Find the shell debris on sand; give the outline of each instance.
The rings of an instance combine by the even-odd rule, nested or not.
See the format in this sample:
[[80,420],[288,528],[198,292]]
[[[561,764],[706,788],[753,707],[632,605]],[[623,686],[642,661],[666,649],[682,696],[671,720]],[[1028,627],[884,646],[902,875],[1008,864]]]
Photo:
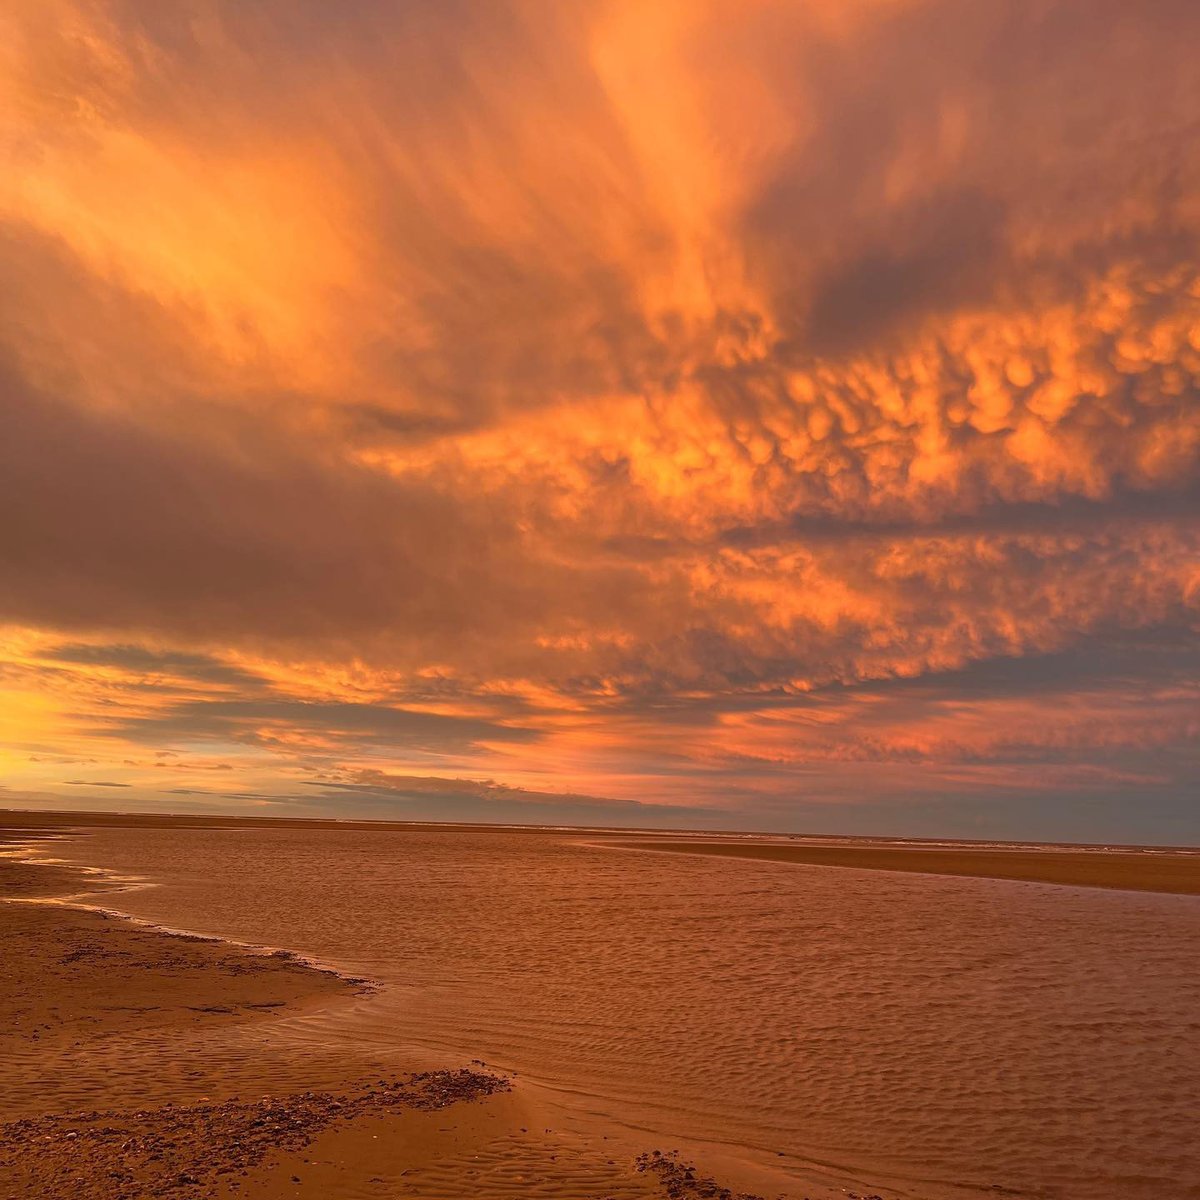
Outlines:
[[403,1109],[434,1111],[459,1103],[480,1100],[510,1088],[505,1078],[464,1069],[456,1071],[436,1071],[366,1084],[337,1093],[311,1092],[253,1100],[231,1099],[221,1103],[165,1106],[129,1112],[91,1112],[27,1118],[0,1125],[0,1198],[71,1197],[75,1200],[139,1200],[143,1197],[166,1195],[192,1200],[210,1196],[218,1184],[257,1165],[270,1151],[300,1151],[321,1131],[338,1121]]

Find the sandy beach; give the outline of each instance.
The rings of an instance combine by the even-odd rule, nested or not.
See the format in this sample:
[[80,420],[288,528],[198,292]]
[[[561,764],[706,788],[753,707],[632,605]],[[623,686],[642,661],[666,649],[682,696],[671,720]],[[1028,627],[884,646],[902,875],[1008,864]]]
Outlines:
[[[936,1056],[905,1054],[913,1032],[872,1036],[861,1011],[877,969],[862,973],[824,933],[820,914],[845,901],[853,912],[887,911],[888,932],[861,944],[891,975],[879,993],[890,1018],[895,983],[913,960],[893,958],[895,904],[918,905],[917,927],[949,919],[952,931],[994,921],[994,949],[972,971],[1019,955],[1004,908],[952,877],[1073,885],[1058,898],[1041,889],[1007,889],[1007,901],[1057,921],[1063,904],[1091,914],[1103,888],[1190,895],[1200,892],[1200,857],[1188,851],[832,841],[356,822],[16,812],[0,815],[0,993],[0,1200],[277,1197],[436,1200],[457,1196],[606,1200],[672,1198],[945,1200],[976,1193],[949,1174],[917,1175],[929,1146],[907,1167],[871,1155],[877,1121],[905,1112],[876,1098],[897,1075],[927,1098],[951,1094],[951,1085],[919,1081]],[[542,1064],[568,1061],[589,1096],[615,1087],[608,1063],[648,1055],[668,1072],[685,1056],[716,1100],[715,1122],[686,1142],[651,1134],[652,1122],[619,1106],[599,1121],[585,1103],[575,1118],[538,1079],[472,1057],[512,1038],[515,1020],[531,1025],[533,1041],[564,1036]],[[731,887],[753,907],[770,863],[830,869],[782,872],[762,917],[739,918],[726,897],[716,907],[774,945],[780,911],[806,931],[791,951],[832,955],[815,992],[783,959],[757,958],[758,983],[739,991],[746,933],[723,967],[680,938],[702,897]],[[304,884],[309,909],[319,906],[322,886],[352,887],[363,869],[404,887],[404,903],[384,904],[377,980],[353,958],[321,958],[320,935],[342,945],[344,925],[298,921],[286,898],[299,877],[281,856],[296,852],[334,866]],[[623,917],[619,939],[605,917],[610,876],[665,897],[690,887],[683,926]],[[759,1142],[730,1123],[757,1072],[770,1081],[771,1115],[813,1110],[793,1134]],[[213,916],[225,873],[241,889],[259,877],[276,881],[228,910],[233,915],[267,903],[267,934],[233,930],[247,944],[178,930],[230,934],[229,916]],[[845,1098],[868,1156],[813,1157],[814,1120]],[[951,938],[940,966],[906,985],[945,998],[968,962]],[[962,994],[973,1021],[957,1031],[962,1054],[981,1056],[972,1077],[987,1069],[993,1034],[976,1043],[971,989]],[[1010,1185],[1016,1161],[1001,1154],[981,1178],[1013,1195],[1040,1194]],[[789,1017],[773,1036],[758,1034],[763,987]],[[812,1025],[796,1055],[778,1038],[801,1019]],[[471,992],[462,974],[484,953],[488,963]],[[1106,959],[1069,968],[1082,980],[1105,970]],[[848,1097],[847,1084],[861,1067],[870,1086]],[[649,987],[657,987],[652,1013],[638,1008]],[[441,1012],[479,1000],[464,1019]],[[1056,931],[1044,940],[1051,957],[1061,945]],[[169,886],[136,889],[162,874]],[[820,1056],[801,1081],[795,1068]],[[757,1064],[739,1075],[740,1053]],[[843,1114],[830,1135],[846,1138]],[[734,1003],[737,1020],[717,1028]],[[706,1004],[719,1017],[692,1018]],[[511,915],[497,925],[491,904]]]
[[[172,1195],[197,1198],[224,1195],[328,1195],[316,1182],[306,1190],[298,1184],[302,1152],[333,1124],[341,1125],[348,1159],[361,1157],[353,1139],[359,1124],[419,1114],[424,1116],[506,1091],[507,1081],[478,1071],[437,1072],[373,1081],[352,1081],[337,1091],[300,1091],[251,1099],[190,1096],[145,1108],[100,1108],[70,1112],[44,1111],[39,1097],[41,1080],[78,1069],[82,1059],[102,1059],[123,1035],[136,1034],[152,1072],[155,1038],[206,1038],[217,1025],[266,1021],[281,1012],[328,1004],[363,991],[368,985],[303,963],[286,953],[260,954],[211,940],[150,929],[108,913],[37,901],[87,890],[92,901],[104,901],[104,884],[67,868],[0,859],[0,924],[5,970],[0,991],[0,1057],[5,1063],[5,1094],[0,1103],[0,1197],[77,1197],[97,1200]],[[25,832],[0,830],[0,846],[26,840]],[[414,1145],[428,1142],[414,1123]]]
[[[88,903],[104,905],[110,886],[75,869],[2,857],[0,861],[0,1058],[5,1064],[0,1110],[0,1200],[137,1200],[168,1195],[186,1200],[475,1195],[487,1175],[488,1195],[645,1198],[664,1196],[756,1199],[720,1186],[666,1150],[648,1150],[642,1159],[610,1160],[604,1187],[567,1139],[540,1127],[510,1078],[487,1070],[458,1067],[365,1078],[324,1062],[244,1063],[221,1079],[199,1070],[168,1079],[162,1063],[199,1050],[220,1031],[253,1029],[309,1009],[332,1008],[370,991],[371,984],[310,965],[285,952],[263,953],[207,938],[164,932],[107,912],[58,902],[83,893]],[[91,1089],[87,1108],[49,1101],[43,1085],[76,1073],[102,1077],[109,1064],[140,1056],[146,1098],[137,1103],[115,1072],[111,1097]],[[0,825],[0,851],[53,835],[67,820],[9,813]]]

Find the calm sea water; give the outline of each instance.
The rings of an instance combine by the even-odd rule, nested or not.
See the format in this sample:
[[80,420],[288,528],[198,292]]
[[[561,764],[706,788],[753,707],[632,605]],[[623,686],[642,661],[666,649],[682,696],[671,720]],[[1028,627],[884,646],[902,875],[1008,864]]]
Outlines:
[[567,1114],[640,1144],[704,1146],[789,1173],[808,1160],[920,1197],[965,1196],[1001,1187],[1023,1196],[1099,1200],[1200,1197],[1200,898],[827,868],[613,849],[579,835],[496,831],[124,830],[97,830],[53,849],[60,857],[154,880],[158,885],[108,898],[105,903],[157,923],[306,953],[383,983],[378,994],[286,1027],[295,1047],[381,1055],[426,1052],[503,1065]]

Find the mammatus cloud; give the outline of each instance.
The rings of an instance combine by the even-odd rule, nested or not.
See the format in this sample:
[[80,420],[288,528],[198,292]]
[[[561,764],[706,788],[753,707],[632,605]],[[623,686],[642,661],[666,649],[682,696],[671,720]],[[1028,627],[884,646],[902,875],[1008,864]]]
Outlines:
[[636,824],[632,802],[743,825],[1193,839],[1200,559],[1200,173],[1196,6],[1171,0],[1146,5],[865,0],[814,3],[385,4],[334,17],[326,4],[51,0],[0,15],[0,423],[0,764],[13,789],[56,795],[64,759],[89,762],[86,779],[134,788],[155,804],[216,794],[236,803],[446,805],[477,816],[553,810]]

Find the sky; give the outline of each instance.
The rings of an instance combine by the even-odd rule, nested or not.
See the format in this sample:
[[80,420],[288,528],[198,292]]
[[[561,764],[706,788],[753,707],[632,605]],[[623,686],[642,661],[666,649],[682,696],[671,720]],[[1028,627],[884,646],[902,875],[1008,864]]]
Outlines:
[[356,0],[14,0],[0,15],[0,807],[82,808],[1140,842],[1200,842],[1200,5],[1191,0],[530,0]]

